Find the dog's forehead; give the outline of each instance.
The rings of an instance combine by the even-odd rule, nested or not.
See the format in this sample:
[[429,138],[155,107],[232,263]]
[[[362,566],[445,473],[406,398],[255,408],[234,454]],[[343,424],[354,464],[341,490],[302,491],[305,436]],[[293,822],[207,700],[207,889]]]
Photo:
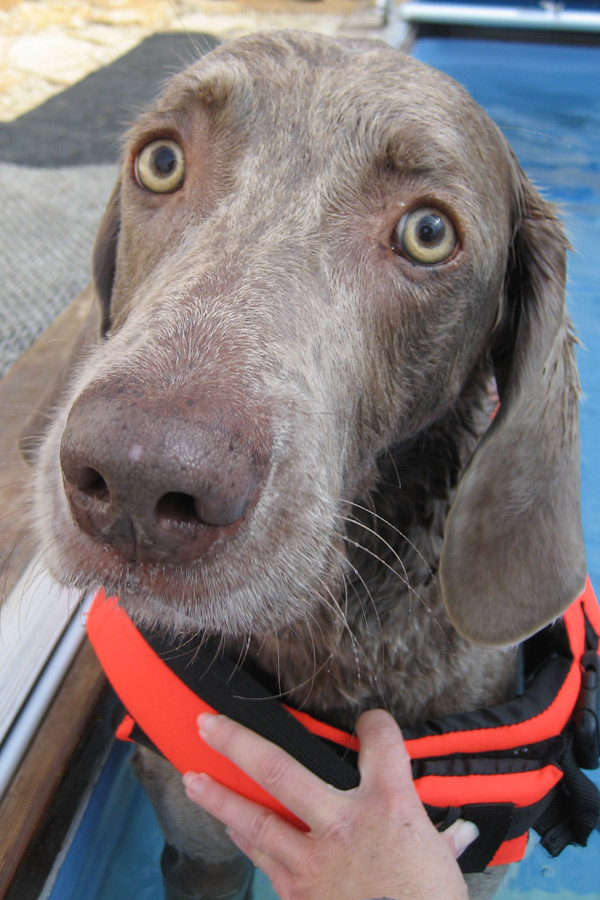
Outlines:
[[504,155],[503,140],[483,111],[457,83],[436,70],[378,41],[338,40],[318,35],[288,32],[253,36],[222,45],[172,80],[152,113],[155,130],[157,113],[176,124],[198,105],[214,118],[227,111],[227,126],[232,132],[257,130],[268,141],[275,132],[278,142],[309,146],[327,158],[345,144],[361,148],[366,160],[383,155],[408,167],[467,168],[472,155]]

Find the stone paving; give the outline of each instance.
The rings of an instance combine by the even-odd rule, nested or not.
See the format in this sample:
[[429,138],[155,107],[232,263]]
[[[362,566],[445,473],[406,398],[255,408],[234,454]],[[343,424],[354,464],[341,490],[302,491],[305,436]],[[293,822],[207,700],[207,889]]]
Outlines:
[[383,25],[383,0],[0,0],[0,121],[11,121],[87,75],[125,53],[150,34],[159,31],[209,32],[224,39],[265,28],[301,28],[330,34],[353,33],[378,35]]

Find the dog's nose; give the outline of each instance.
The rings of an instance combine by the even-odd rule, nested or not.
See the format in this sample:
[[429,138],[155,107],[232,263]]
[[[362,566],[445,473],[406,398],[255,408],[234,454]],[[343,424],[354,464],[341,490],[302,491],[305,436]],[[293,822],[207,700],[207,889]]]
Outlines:
[[264,428],[260,428],[245,414],[208,409],[192,399],[172,403],[141,398],[127,399],[107,396],[107,391],[89,389],[74,402],[62,437],[60,455],[64,487],[73,518],[81,530],[116,549],[128,560],[146,560],[176,564],[200,558],[217,539],[227,539],[238,528],[256,499],[269,461],[268,442]]

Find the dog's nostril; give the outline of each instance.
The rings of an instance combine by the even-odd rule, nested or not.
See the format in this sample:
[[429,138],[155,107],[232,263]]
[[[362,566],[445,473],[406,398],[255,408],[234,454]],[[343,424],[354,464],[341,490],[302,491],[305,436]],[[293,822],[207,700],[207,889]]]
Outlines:
[[108,502],[110,499],[110,493],[106,482],[100,473],[92,467],[81,467],[77,474],[75,485],[77,489],[88,496],[102,502]]
[[160,524],[164,527],[171,527],[181,525],[197,525],[201,524],[201,520],[196,509],[194,498],[188,494],[180,492],[170,492],[163,495],[159,500],[156,507],[157,518]]

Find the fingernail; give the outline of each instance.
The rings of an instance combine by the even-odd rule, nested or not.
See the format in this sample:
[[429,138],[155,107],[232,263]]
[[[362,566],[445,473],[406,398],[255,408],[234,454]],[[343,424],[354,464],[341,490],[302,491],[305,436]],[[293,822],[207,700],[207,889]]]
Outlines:
[[206,783],[206,776],[201,773],[197,773],[190,771],[183,775],[182,780],[187,793],[198,797],[202,792]]
[[457,857],[461,855],[466,849],[479,835],[479,830],[474,823],[466,820],[459,819],[446,830],[446,834],[451,837],[456,851]]
[[197,723],[200,734],[203,736],[207,735],[215,726],[218,714],[205,712],[198,715],[197,719]]

